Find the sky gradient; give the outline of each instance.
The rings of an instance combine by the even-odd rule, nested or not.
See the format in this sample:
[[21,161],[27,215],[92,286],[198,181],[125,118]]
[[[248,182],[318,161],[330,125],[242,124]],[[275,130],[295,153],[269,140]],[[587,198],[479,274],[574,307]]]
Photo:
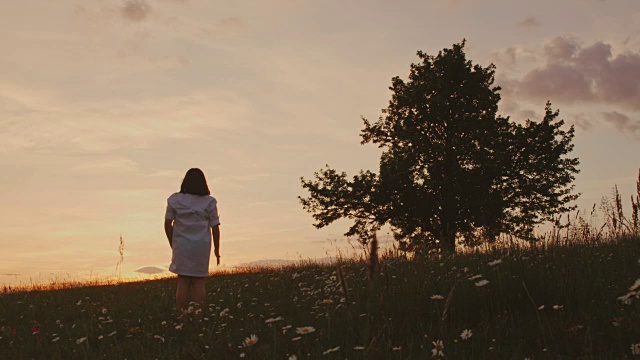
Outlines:
[[310,177],[326,164],[354,175],[359,169],[377,170],[380,151],[374,145],[360,146],[361,115],[374,121],[391,98],[389,88],[392,76],[406,77],[419,49],[431,54],[467,38],[466,54],[476,64],[497,66],[496,84],[503,86],[500,112],[516,121],[540,120],[547,99],[560,111],[560,117],[576,127],[575,154],[581,161],[575,189],[583,194],[577,205],[588,210],[617,184],[628,209],[640,165],[640,4],[637,0],[489,1],[454,0],[386,1],[330,1],[270,0],[229,2],[201,0],[62,0],[57,1],[29,0],[4,4],[0,17],[0,153],[1,241],[0,284],[114,275],[121,233],[125,242],[123,276],[143,267],[168,268],[171,253],[162,226],[167,197],[178,190],[185,171],[194,166],[203,169],[220,207],[223,265],[230,266],[262,259],[300,259],[335,255],[335,243],[342,244],[348,222],[339,222],[323,230],[313,229],[311,216],[303,211],[296,197],[303,194],[299,177]]

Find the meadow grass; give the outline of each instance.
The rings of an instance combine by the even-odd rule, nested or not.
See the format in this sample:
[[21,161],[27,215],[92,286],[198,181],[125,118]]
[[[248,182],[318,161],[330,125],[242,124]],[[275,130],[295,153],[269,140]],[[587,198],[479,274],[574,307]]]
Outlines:
[[[380,257],[377,273],[371,279],[368,263],[362,260],[344,259],[333,265],[307,263],[272,269],[256,268],[217,274],[207,279],[207,300],[202,321],[179,323],[174,299],[176,280],[172,278],[133,283],[111,284],[5,293],[0,295],[0,359],[237,359],[241,357],[259,359],[431,359],[435,341],[442,340],[442,354],[452,359],[617,359],[633,357],[630,347],[640,341],[639,301],[633,293],[621,299],[640,276],[640,238],[635,234],[596,241],[565,244],[548,242],[534,246],[501,246],[488,251],[470,251],[454,256],[438,256],[410,259],[397,253]],[[465,340],[460,337],[465,329],[471,330],[471,337]]]

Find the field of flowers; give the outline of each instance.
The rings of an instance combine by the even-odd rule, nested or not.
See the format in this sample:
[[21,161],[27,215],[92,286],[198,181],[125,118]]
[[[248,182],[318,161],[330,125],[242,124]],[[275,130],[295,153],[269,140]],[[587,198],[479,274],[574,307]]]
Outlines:
[[419,359],[443,357],[457,359],[625,359],[640,354],[640,308],[636,293],[640,288],[640,238],[631,236],[604,243],[507,248],[490,252],[476,252],[450,257],[434,257],[410,260],[398,255],[383,257],[372,277],[366,261],[346,260],[334,265],[303,264],[279,269],[252,269],[242,272],[214,275],[207,280],[207,303],[202,314],[190,314],[202,320],[179,322],[174,299],[175,279],[37,291],[0,293],[0,359],[310,359]]

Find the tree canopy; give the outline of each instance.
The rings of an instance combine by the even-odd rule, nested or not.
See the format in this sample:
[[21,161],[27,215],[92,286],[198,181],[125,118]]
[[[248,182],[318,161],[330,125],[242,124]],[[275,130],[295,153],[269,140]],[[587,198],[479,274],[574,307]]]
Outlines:
[[300,197],[303,209],[312,214],[317,228],[324,227],[341,218],[353,219],[353,224],[345,235],[358,237],[365,244],[373,232],[388,223],[403,249],[419,252],[438,249],[454,253],[456,243],[474,244],[484,241],[494,241],[499,234],[511,234],[524,239],[532,239],[535,226],[573,208],[570,203],[577,198],[572,183],[578,171],[579,159],[568,157],[573,148],[574,127],[566,128],[548,101],[541,121],[528,120],[524,123],[516,123],[509,118],[498,115],[499,87],[494,86],[495,66],[482,67],[466,59],[463,42],[444,49],[434,56],[418,51],[419,63],[411,64],[408,81],[394,76],[390,89],[393,96],[378,121],[372,123],[363,117],[362,144],[371,143],[383,149],[378,174],[364,169],[350,179],[347,174],[327,167],[315,173],[312,180],[301,179],[302,187],[309,191],[309,197]]

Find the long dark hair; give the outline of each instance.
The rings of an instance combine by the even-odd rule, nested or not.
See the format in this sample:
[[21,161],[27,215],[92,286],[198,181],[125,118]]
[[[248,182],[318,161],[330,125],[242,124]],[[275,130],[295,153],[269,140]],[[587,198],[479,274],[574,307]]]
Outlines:
[[190,168],[187,172],[181,184],[180,193],[187,194],[199,195],[203,196],[206,195],[210,195],[210,193],[206,180],[204,173],[198,168]]

